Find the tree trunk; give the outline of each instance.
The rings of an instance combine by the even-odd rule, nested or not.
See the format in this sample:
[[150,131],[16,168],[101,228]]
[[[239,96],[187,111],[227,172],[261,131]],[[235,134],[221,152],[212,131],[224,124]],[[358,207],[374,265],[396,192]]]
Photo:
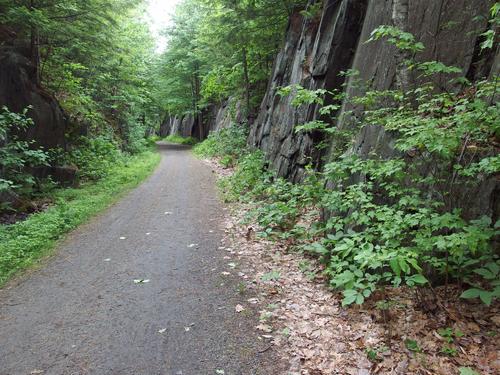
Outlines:
[[[39,38],[39,34],[35,25],[31,25],[30,34],[30,53],[31,61],[33,65],[34,69],[34,77],[36,85],[40,85],[40,49],[39,47],[40,43]],[[30,11],[34,12],[35,8],[35,0],[30,0]]]
[[197,62],[195,62],[195,70],[193,76],[193,85],[194,107],[194,114],[195,124],[197,124],[198,132],[197,136],[200,141],[203,137],[203,132],[202,125],[203,127],[201,112],[199,108],[199,101],[200,97],[201,85],[199,74],[199,66]]
[[247,53],[247,52],[246,48],[243,48],[242,55],[244,76],[245,86],[245,97],[246,113],[246,117],[249,118],[250,114],[250,86],[248,70]]

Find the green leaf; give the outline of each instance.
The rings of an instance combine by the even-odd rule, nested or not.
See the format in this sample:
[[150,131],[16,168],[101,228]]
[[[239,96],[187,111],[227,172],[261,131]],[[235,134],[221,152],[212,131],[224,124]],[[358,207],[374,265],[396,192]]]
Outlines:
[[404,342],[407,349],[414,352],[420,352],[421,350],[416,340],[406,339],[405,342]]
[[459,370],[459,375],[479,375],[479,373],[478,373],[472,369],[468,367],[460,367]]
[[389,263],[391,268],[396,275],[399,276],[400,276],[401,272],[401,268],[399,267],[399,263],[397,258],[392,258]]
[[360,305],[363,304],[363,303],[365,299],[363,295],[362,294],[358,294],[356,297],[356,304]]
[[423,275],[419,274],[418,274],[406,278],[406,284],[409,286],[413,286],[416,284],[422,285],[428,283],[428,281]]
[[493,296],[492,292],[486,291],[480,291],[479,296],[479,297],[482,302],[488,306],[490,306],[493,298]]
[[327,248],[320,243],[319,242],[315,242],[305,247],[305,250],[309,252],[314,253],[321,255],[327,255],[329,252]]
[[404,258],[399,258],[399,265],[402,271],[406,274],[410,273],[410,268],[408,264]]
[[500,267],[495,262],[491,262],[487,264],[486,263],[486,267],[491,271],[491,273],[495,275],[495,276],[499,274],[500,270]]
[[276,271],[277,270],[272,270],[272,271],[261,276],[261,281],[265,281],[263,282],[270,281],[278,281],[280,278],[281,277],[280,272]]
[[342,301],[342,306],[344,307],[351,304],[355,302],[357,298],[357,291],[350,289],[343,291],[344,298]]
[[481,290],[475,288],[471,288],[463,292],[460,296],[462,298],[466,299],[470,299],[479,297]]
[[474,272],[482,276],[486,279],[489,280],[495,278],[496,274],[495,276],[490,270],[483,268],[478,268],[480,269],[475,269]]

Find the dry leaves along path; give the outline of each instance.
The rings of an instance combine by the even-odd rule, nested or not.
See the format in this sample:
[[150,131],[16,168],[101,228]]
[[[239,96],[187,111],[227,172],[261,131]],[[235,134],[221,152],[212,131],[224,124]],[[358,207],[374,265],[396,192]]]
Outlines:
[[233,280],[220,274],[224,268],[223,251],[218,249],[222,235],[221,225],[222,209],[217,199],[210,169],[193,157],[186,147],[161,144],[162,161],[155,173],[143,184],[102,215],[72,233],[61,245],[56,255],[40,268],[7,285],[0,293],[0,375],[55,374],[177,375],[230,374],[273,374],[272,351],[260,352],[264,343],[258,340],[253,328],[256,323],[251,314],[238,314],[233,307],[250,296],[238,294]]

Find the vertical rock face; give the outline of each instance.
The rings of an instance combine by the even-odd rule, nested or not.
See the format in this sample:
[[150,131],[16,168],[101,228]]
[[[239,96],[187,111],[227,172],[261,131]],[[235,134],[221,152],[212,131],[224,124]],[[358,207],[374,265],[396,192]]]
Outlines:
[[168,135],[175,135],[179,133],[179,130],[181,125],[182,117],[176,116],[171,119],[171,127]]
[[[495,67],[495,53],[479,54],[478,46],[481,41],[479,35],[487,29],[488,12],[493,3],[489,1],[447,0],[434,1],[424,0],[418,1],[387,0],[370,2],[352,66],[360,74],[356,78],[368,83],[368,89],[381,90],[418,85],[418,76],[411,72],[398,72],[397,50],[384,41],[363,43],[370,37],[370,33],[379,25],[406,22],[405,30],[411,32],[426,48],[415,57],[420,61],[440,61],[447,65],[459,67],[463,75],[474,81],[492,74]],[[477,186],[455,192],[456,204],[462,208],[467,216],[472,217],[488,214],[497,217],[500,211],[500,206],[495,196],[500,189],[498,181],[491,179]],[[370,125],[361,129],[348,153],[365,156],[376,149],[379,155],[392,156],[397,154],[393,147],[395,139],[381,127]],[[351,117],[346,115],[350,110],[356,117],[358,110],[355,106],[344,103],[337,126],[341,129],[351,126]],[[359,95],[363,93],[352,77],[347,83],[346,91],[348,95]],[[444,90],[453,89],[447,77],[437,76],[435,82],[436,86]],[[472,195],[480,198],[473,201],[466,198]],[[331,149],[335,148],[335,140],[332,140]]]
[[179,135],[183,136],[184,137],[189,137],[194,135],[192,131],[193,130],[194,122],[194,115],[190,114],[183,117],[180,123]]
[[162,124],[160,126],[158,134],[159,136],[164,137],[171,135],[177,135],[185,137],[193,136],[194,120],[194,115],[185,115],[183,116],[172,116],[166,117]]
[[9,46],[2,46],[0,49],[0,107],[5,106],[11,111],[19,113],[29,106],[33,107],[27,112],[33,120],[35,124],[20,135],[23,139],[34,140],[36,145],[47,148],[65,147],[65,134],[67,127],[67,121],[63,111],[56,100],[37,85],[34,75],[35,70],[30,61],[15,49]]
[[[276,58],[273,73],[258,116],[251,130],[249,144],[262,150],[278,174],[296,181],[301,179],[305,165],[311,162],[319,167],[324,153],[315,150],[315,146],[322,140],[321,135],[294,133],[294,126],[319,118],[317,105],[304,105],[294,108],[289,97],[281,97],[277,92],[280,87],[297,84],[308,89],[343,90],[343,80],[338,72],[354,69],[359,71],[361,80],[369,83],[371,88],[381,90],[397,86],[397,51],[384,41],[365,43],[374,29],[381,25],[402,25],[427,47],[417,58],[423,60],[434,60],[460,67],[469,80],[487,76],[494,65],[498,70],[499,58],[492,54],[485,56],[479,55],[478,37],[487,27],[488,11],[494,1],[446,0],[325,0],[321,14],[317,17],[306,18],[297,13],[291,16],[283,48]],[[352,152],[365,154],[375,147],[382,147],[390,154],[392,141],[379,129],[364,129],[359,135]],[[357,94],[357,89],[352,81],[348,81],[346,91],[351,94]],[[340,116],[338,127],[348,126],[349,118]],[[356,109],[344,104],[343,113]],[[445,89],[448,81],[435,82]]]
[[166,118],[160,126],[158,135],[164,137],[171,135],[179,135],[185,137],[193,137],[202,140],[207,138],[210,133],[228,127],[233,123],[244,124],[246,120],[242,110],[240,101],[236,101],[232,98],[230,98],[219,105],[213,105],[206,108],[202,111],[200,116],[195,116],[191,114],[180,116],[171,116]]
[[171,130],[172,122],[174,118],[170,116],[167,116],[161,124],[159,129],[158,134],[161,137],[165,137],[169,135]]
[[344,80],[338,74],[350,68],[366,14],[367,0],[327,0],[320,15],[310,18],[304,17],[297,13],[291,16],[288,28],[284,47],[275,60],[274,70],[258,116],[251,130],[249,141],[251,145],[262,149],[279,175],[295,180],[300,180],[306,165],[312,162],[318,164],[319,156],[312,146],[322,138],[317,134],[295,134],[294,126],[319,118],[317,105],[303,105],[297,108],[291,105],[292,97],[282,97],[277,93],[280,87],[297,84],[310,90],[340,88]]
[[229,127],[233,123],[238,124],[242,124],[246,123],[246,119],[243,112],[242,105],[241,101],[236,100],[232,97],[229,98],[219,106],[215,107],[214,110],[215,117],[213,121],[208,123],[208,127],[209,132],[213,132],[225,128]]

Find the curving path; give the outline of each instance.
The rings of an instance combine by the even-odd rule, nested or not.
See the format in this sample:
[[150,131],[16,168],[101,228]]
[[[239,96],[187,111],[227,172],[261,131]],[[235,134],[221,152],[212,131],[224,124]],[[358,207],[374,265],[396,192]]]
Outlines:
[[[57,375],[75,374],[146,375],[262,374],[269,375],[280,373],[272,362],[272,353],[255,334],[256,316],[235,312],[234,305],[251,297],[237,293],[237,282],[221,275],[228,261],[223,259],[225,251],[219,249],[222,232],[220,223],[223,211],[216,195],[212,173],[203,163],[192,156],[188,148],[161,143],[162,162],[155,172],[148,180],[103,214],[72,233],[60,246],[58,252],[39,269],[28,273],[0,290],[0,375],[52,374]],[[133,283],[138,279],[150,280],[146,283]]]

